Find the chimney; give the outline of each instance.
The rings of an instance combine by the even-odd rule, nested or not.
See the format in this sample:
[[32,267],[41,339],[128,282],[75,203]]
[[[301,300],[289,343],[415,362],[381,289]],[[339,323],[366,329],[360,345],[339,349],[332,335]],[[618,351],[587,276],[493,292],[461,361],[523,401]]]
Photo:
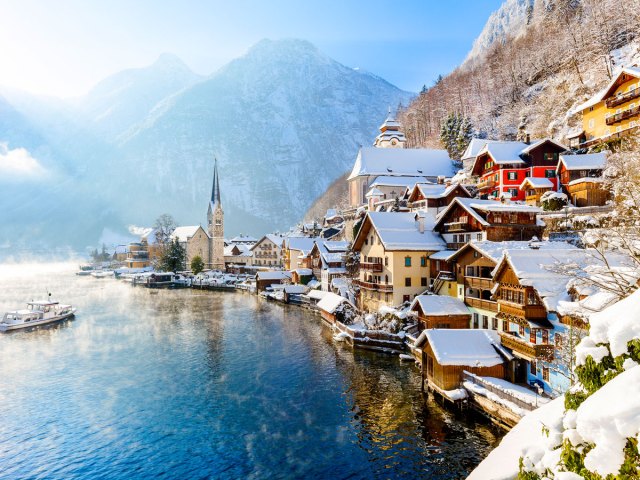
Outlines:
[[443,176],[438,176],[437,179],[437,183],[440,184],[444,184],[445,177]]
[[524,143],[528,145],[531,143],[530,139],[530,135],[531,134],[527,133],[526,132],[525,137]]
[[424,233],[425,229],[425,219],[421,212],[416,213],[416,220],[419,233]]

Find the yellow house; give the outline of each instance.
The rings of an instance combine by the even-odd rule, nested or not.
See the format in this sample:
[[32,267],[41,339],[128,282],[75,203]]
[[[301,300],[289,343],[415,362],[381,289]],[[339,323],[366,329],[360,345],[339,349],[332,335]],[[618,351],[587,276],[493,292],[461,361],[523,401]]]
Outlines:
[[428,290],[431,281],[428,256],[433,253],[445,249],[445,244],[441,237],[432,230],[435,220],[434,215],[424,212],[369,212],[363,221],[362,225],[354,241],[353,250],[360,252],[360,266],[359,275],[355,283],[359,286],[358,307],[365,311],[376,311],[382,306],[395,306],[411,301],[417,296]]
[[576,110],[583,113],[583,132],[574,132],[573,137],[569,139],[572,145],[585,147],[601,141],[620,137],[637,128],[640,124],[640,67],[628,67],[622,69],[611,81],[607,86],[588,101],[579,106]]

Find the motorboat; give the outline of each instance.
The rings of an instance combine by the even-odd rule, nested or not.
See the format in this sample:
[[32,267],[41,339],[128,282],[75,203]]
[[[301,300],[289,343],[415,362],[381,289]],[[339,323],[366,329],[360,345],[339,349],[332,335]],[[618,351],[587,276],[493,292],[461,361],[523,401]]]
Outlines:
[[0,324],[0,332],[32,327],[60,321],[74,316],[76,309],[69,305],[64,305],[54,301],[34,301],[27,303],[27,309],[12,311],[5,313]]

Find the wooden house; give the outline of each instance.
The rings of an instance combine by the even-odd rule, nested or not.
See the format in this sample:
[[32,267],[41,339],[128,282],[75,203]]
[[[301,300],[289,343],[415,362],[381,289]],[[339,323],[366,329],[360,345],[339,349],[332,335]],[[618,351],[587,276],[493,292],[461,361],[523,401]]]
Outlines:
[[291,273],[284,271],[261,271],[256,273],[256,293],[263,291],[268,287],[272,285],[277,285],[285,283],[290,283],[291,279]]
[[467,189],[461,185],[457,184],[449,185],[444,184],[418,183],[410,189],[407,195],[407,204],[411,210],[424,209],[429,209],[438,213],[451,203],[455,197],[459,197],[470,198],[471,196]]
[[457,329],[430,329],[423,332],[420,337],[424,339],[422,346],[423,371],[428,383],[429,388],[438,392],[446,397],[451,398],[450,392],[461,387],[463,371],[467,371],[476,375],[485,377],[506,378],[511,357],[509,353],[500,347],[497,333],[489,330]]
[[465,198],[456,198],[438,217],[433,230],[441,234],[450,250],[457,250],[470,241],[477,241],[488,240],[493,241],[516,240],[529,240],[535,236],[540,238],[545,226],[537,223],[537,214],[542,211],[535,206],[517,204],[505,201],[484,200]]
[[320,312],[322,319],[333,325],[336,321],[340,321],[340,310],[345,309],[356,310],[355,306],[347,299],[331,292],[326,292],[317,303],[317,307]]
[[599,153],[572,155],[561,155],[557,167],[557,171],[563,191],[568,197],[570,202],[578,207],[593,206],[598,206],[603,205],[612,198],[609,190],[604,186],[602,174],[606,164],[606,155],[603,151]]
[[554,184],[549,178],[527,177],[518,188],[525,193],[525,202],[527,205],[540,206],[541,197],[545,193],[554,189]]
[[411,305],[410,310],[416,317],[420,325],[420,330],[436,328],[439,329],[469,329],[471,318],[471,313],[462,300],[454,297],[443,295],[419,295],[413,301]]

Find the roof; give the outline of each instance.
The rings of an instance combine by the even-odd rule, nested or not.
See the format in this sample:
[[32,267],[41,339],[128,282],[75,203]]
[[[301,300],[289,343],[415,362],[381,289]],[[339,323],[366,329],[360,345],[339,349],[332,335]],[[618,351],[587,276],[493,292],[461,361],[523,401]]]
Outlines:
[[432,230],[435,222],[434,215],[428,212],[420,212],[424,218],[425,224],[424,232],[420,233],[416,219],[416,213],[412,212],[369,212],[367,216],[382,242],[386,250],[413,251],[411,250],[439,251],[445,249],[445,243],[441,237]]
[[290,294],[304,294],[308,289],[309,288],[304,285],[285,285],[283,289],[285,293]]
[[605,167],[607,156],[605,152],[600,152],[598,153],[571,155],[560,155],[559,159],[558,168],[563,164],[567,170],[583,170],[602,169]]
[[520,212],[539,213],[543,211],[539,208],[534,206],[515,203],[509,201],[503,202],[495,200],[486,200],[460,197],[456,197],[444,210],[439,213],[436,222],[436,226],[440,224],[446,216],[447,212],[452,209],[458,204],[460,206],[471,215],[482,225],[487,226],[490,224],[477,212],[501,211],[512,212]]
[[521,157],[522,151],[530,146],[524,142],[510,141],[503,142],[494,142],[486,144],[477,155],[484,153],[488,153],[497,165],[498,164],[525,163]]
[[141,236],[141,240],[146,240],[148,245],[153,245],[157,244],[157,236],[156,238],[157,229],[153,228],[151,229]]
[[344,261],[345,257],[345,253],[343,252],[335,252],[331,253],[321,253],[321,256],[325,264],[326,263],[341,263]]
[[230,240],[230,243],[254,243],[258,241],[257,239],[251,236],[246,236],[241,234],[241,235],[235,237]]
[[544,143],[549,142],[564,150],[569,150],[569,148],[563,144],[551,138],[547,137],[533,142],[532,142],[525,148],[521,152],[522,154],[526,154],[533,150]]
[[382,175],[395,177],[420,176],[432,177],[443,176],[452,176],[454,172],[453,164],[446,150],[426,149],[386,148],[362,147],[358,153],[354,166],[348,180],[365,175],[378,176]]
[[476,138],[472,138],[464,153],[462,155],[461,160],[475,158],[482,148],[488,143],[495,143],[500,141],[498,140],[493,140]]
[[307,294],[309,298],[317,299],[321,299],[325,296],[330,292],[319,290],[312,290],[307,293]]
[[608,84],[607,86],[595,94],[595,95],[585,102],[577,106],[574,110],[576,112],[580,112],[602,101],[607,97],[610,92],[611,88],[615,86],[620,76],[625,73],[635,77],[640,78],[640,68],[636,67],[623,67],[617,74]]
[[552,182],[548,178],[538,177],[527,177],[522,183],[519,188],[524,189],[526,184],[530,185],[533,188],[553,188],[554,186]]
[[406,176],[402,177],[386,176],[379,176],[369,185],[370,187],[379,186],[396,186],[411,187],[418,183],[429,183],[425,177],[421,176]]
[[326,295],[323,296],[317,304],[318,308],[328,313],[333,314],[341,304],[346,303],[350,305],[355,308],[348,299],[338,295],[331,292],[326,292]]
[[455,297],[444,295],[417,295],[411,305],[412,311],[418,304],[425,315],[436,316],[459,315],[471,315],[471,313],[463,301]]
[[383,196],[384,194],[382,191],[375,187],[373,187],[366,193],[365,197],[367,198],[375,196]]
[[[199,225],[194,226],[185,226],[177,227],[173,232],[171,236],[172,239],[177,238],[179,242],[187,242],[189,238],[193,237],[197,230],[203,228]],[[204,233],[204,228],[203,231]]]
[[441,260],[448,261],[456,252],[456,250],[443,250],[430,255],[429,258],[431,260]]
[[312,269],[306,268],[297,268],[293,270],[291,270],[301,276],[305,276],[312,275]]
[[[252,251],[254,248],[265,240],[268,240],[276,245],[280,248],[282,248],[282,244],[285,237],[282,236],[274,234],[266,234],[257,242],[251,246]],[[287,238],[302,238],[300,237],[286,237]]]
[[349,241],[342,241],[336,240],[338,241],[326,241],[322,242],[324,246],[328,252],[347,252],[349,245]]
[[[497,263],[501,258],[505,250],[532,250],[531,245],[532,241],[506,241],[498,242],[486,241],[472,241],[457,251],[455,256],[467,248],[472,248],[476,250],[485,257]],[[535,243],[537,248],[533,251],[544,250],[563,250],[561,249],[573,250],[578,248],[568,243],[557,241],[540,241]]]
[[417,183],[414,188],[418,189],[424,198],[430,198],[434,199],[439,198],[443,198],[450,194],[454,190],[460,185],[456,184],[452,184],[448,185],[442,184],[433,184]]
[[430,329],[425,331],[426,338],[433,351],[437,361],[441,365],[479,367],[489,367],[503,364],[505,360],[497,348],[500,342],[498,334],[494,330],[474,329]]
[[306,254],[311,251],[317,239],[318,238],[306,237],[289,237],[285,239],[285,244],[289,250],[295,250],[300,251]]
[[276,280],[291,279],[291,273],[284,271],[261,271],[256,273],[257,280]]
[[577,179],[573,180],[568,183],[568,186],[571,186],[576,185],[582,183],[603,183],[604,181],[605,180],[601,177],[584,177]]

